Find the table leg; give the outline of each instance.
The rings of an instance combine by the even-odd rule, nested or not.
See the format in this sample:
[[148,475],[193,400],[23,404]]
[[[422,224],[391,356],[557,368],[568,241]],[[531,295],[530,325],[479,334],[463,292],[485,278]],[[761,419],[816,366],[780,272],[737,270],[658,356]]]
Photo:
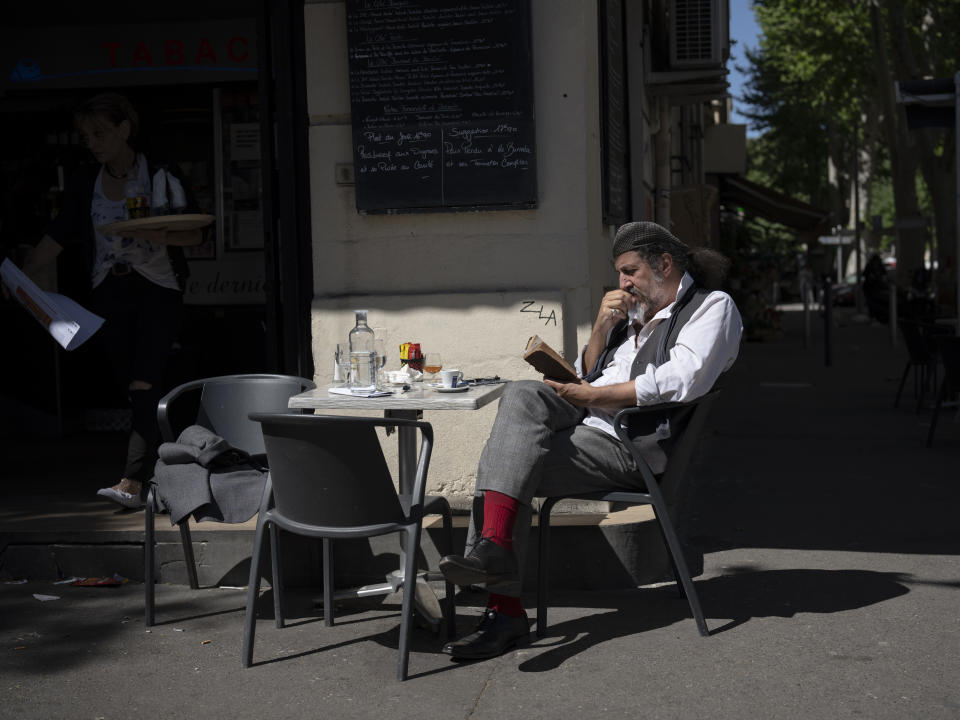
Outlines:
[[[398,430],[399,470],[399,488],[400,494],[408,495],[412,493],[415,478],[417,457],[417,428],[400,426]],[[422,411],[412,410],[385,410],[385,417],[392,418],[412,420],[416,421],[422,418]]]
[[[417,432],[416,428],[400,426],[397,431],[398,437],[399,490],[401,495],[411,495],[415,479],[417,459]],[[428,622],[432,630],[436,632],[442,619],[442,611],[435,593],[422,574],[418,574],[415,602],[415,608],[421,618]],[[422,419],[422,410],[385,410],[385,417],[415,420]],[[403,583],[403,569],[407,550],[404,546],[404,539],[401,535],[400,544],[400,569],[390,574],[390,582]]]

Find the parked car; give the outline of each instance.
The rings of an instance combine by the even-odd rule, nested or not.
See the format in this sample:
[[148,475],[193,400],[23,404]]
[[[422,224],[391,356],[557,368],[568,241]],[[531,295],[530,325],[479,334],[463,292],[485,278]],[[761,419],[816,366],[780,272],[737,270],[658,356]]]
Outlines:
[[833,284],[832,289],[834,306],[856,306],[857,273],[852,273],[844,277],[842,282]]

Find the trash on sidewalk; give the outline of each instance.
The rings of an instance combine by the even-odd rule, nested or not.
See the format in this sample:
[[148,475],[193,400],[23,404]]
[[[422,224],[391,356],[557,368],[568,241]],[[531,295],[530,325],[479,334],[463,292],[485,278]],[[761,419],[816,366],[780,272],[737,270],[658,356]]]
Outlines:
[[78,578],[69,584],[72,586],[83,587],[119,586],[129,582],[129,579],[117,574],[110,577],[96,577]]
[[36,599],[42,602],[51,601],[60,599],[60,596],[49,595],[34,593],[33,596]]

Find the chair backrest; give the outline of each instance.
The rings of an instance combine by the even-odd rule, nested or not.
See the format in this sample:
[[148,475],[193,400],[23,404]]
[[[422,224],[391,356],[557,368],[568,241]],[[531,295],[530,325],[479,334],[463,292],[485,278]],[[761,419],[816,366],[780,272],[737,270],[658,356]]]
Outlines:
[[260,425],[247,417],[252,412],[282,412],[287,410],[289,397],[316,386],[310,381],[294,376],[259,374],[223,376],[206,379],[203,383],[199,409],[196,422],[223,438],[232,446],[254,455],[264,453],[265,449]]
[[937,338],[936,342],[943,365],[945,378],[948,383],[948,387],[953,390],[960,390],[960,337],[943,335]]
[[929,340],[929,331],[919,322],[907,319],[899,319],[898,325],[905,343],[911,362],[915,364],[922,364],[930,362],[933,356],[933,349]]
[[[617,434],[639,463],[643,461],[641,449],[630,439],[636,435],[636,427],[630,427],[631,423],[641,425],[647,432],[652,422],[658,422],[665,416],[670,418],[671,436],[662,446],[668,458],[665,470],[658,483],[665,491],[681,485],[710,410],[720,391],[715,389],[690,403],[680,403],[662,406],[662,410],[655,412],[643,412],[654,408],[629,408],[620,412],[616,417],[614,423]],[[627,426],[623,426],[623,421],[627,421]]]
[[376,418],[254,413],[250,418],[261,425],[270,469],[275,509],[287,519],[307,525],[331,527],[351,527],[404,522],[405,516],[375,429],[385,422]]
[[705,424],[713,404],[720,392],[715,390],[700,398],[692,409],[692,413],[689,418],[679,437],[673,445],[670,452],[666,469],[660,482],[661,486],[668,488],[675,485],[685,476]]

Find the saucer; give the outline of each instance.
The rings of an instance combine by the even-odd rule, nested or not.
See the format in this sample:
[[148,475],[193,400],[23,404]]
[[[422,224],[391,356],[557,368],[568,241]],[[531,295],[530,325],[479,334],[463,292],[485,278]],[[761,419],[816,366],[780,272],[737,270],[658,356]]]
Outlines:
[[469,390],[470,386],[465,384],[454,387],[445,387],[439,384],[430,384],[430,387],[437,392],[446,393],[452,393],[463,392]]

